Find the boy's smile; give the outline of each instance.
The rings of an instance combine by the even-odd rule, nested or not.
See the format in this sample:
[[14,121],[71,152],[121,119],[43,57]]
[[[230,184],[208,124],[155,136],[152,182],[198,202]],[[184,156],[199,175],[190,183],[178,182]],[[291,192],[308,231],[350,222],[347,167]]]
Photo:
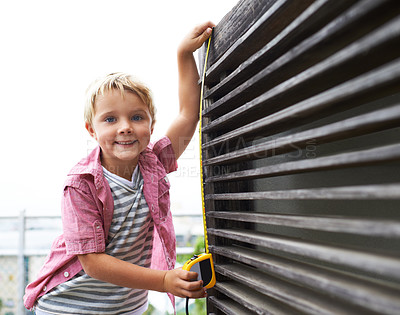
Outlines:
[[95,104],[95,111],[92,125],[86,124],[86,128],[94,139],[98,142],[101,148],[101,161],[103,166],[111,172],[130,180],[133,171],[137,164],[139,154],[147,147],[153,130],[152,125],[152,119],[147,105],[134,93],[125,91],[123,95],[117,90],[111,90],[98,97]]

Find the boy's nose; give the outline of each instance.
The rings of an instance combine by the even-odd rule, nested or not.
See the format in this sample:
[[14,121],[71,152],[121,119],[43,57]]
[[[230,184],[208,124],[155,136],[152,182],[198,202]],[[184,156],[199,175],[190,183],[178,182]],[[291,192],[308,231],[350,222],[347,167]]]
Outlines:
[[131,126],[128,122],[121,122],[120,126],[119,127],[119,133],[124,134],[129,134],[133,132],[133,128]]

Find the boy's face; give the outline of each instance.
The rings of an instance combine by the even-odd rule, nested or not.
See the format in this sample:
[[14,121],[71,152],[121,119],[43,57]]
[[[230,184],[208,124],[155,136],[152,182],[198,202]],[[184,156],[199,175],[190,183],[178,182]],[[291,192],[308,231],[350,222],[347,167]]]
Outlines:
[[137,164],[139,155],[147,146],[153,131],[152,124],[152,119],[147,105],[136,94],[129,92],[125,92],[123,97],[120,91],[112,90],[107,92],[96,100],[95,107],[95,113],[92,121],[92,125],[86,124],[86,128],[90,134],[100,145],[102,152],[102,165],[108,170],[120,176],[130,179],[131,174]]

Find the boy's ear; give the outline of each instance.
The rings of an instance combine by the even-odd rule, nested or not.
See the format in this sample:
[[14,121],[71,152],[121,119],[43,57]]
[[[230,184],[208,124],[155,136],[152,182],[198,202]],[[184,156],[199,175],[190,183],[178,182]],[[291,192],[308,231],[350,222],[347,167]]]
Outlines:
[[96,140],[97,140],[97,137],[95,131],[90,123],[86,122],[85,125],[85,127],[91,136],[92,137]]

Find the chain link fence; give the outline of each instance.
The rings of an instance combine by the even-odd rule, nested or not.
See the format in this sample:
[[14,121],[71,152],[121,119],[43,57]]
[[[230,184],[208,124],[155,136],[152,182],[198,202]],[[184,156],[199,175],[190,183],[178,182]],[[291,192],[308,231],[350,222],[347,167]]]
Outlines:
[[17,301],[18,293],[17,291],[18,287],[17,256],[0,256],[0,284],[0,314],[5,314],[9,315],[13,314],[17,314],[17,310],[18,300]]
[[57,216],[26,217],[23,210],[18,217],[0,217],[0,315],[12,315],[33,314],[24,308],[22,301],[25,287],[27,283],[35,279],[39,270],[42,265],[51,246],[52,240],[58,235],[62,233],[62,227],[61,218]]

